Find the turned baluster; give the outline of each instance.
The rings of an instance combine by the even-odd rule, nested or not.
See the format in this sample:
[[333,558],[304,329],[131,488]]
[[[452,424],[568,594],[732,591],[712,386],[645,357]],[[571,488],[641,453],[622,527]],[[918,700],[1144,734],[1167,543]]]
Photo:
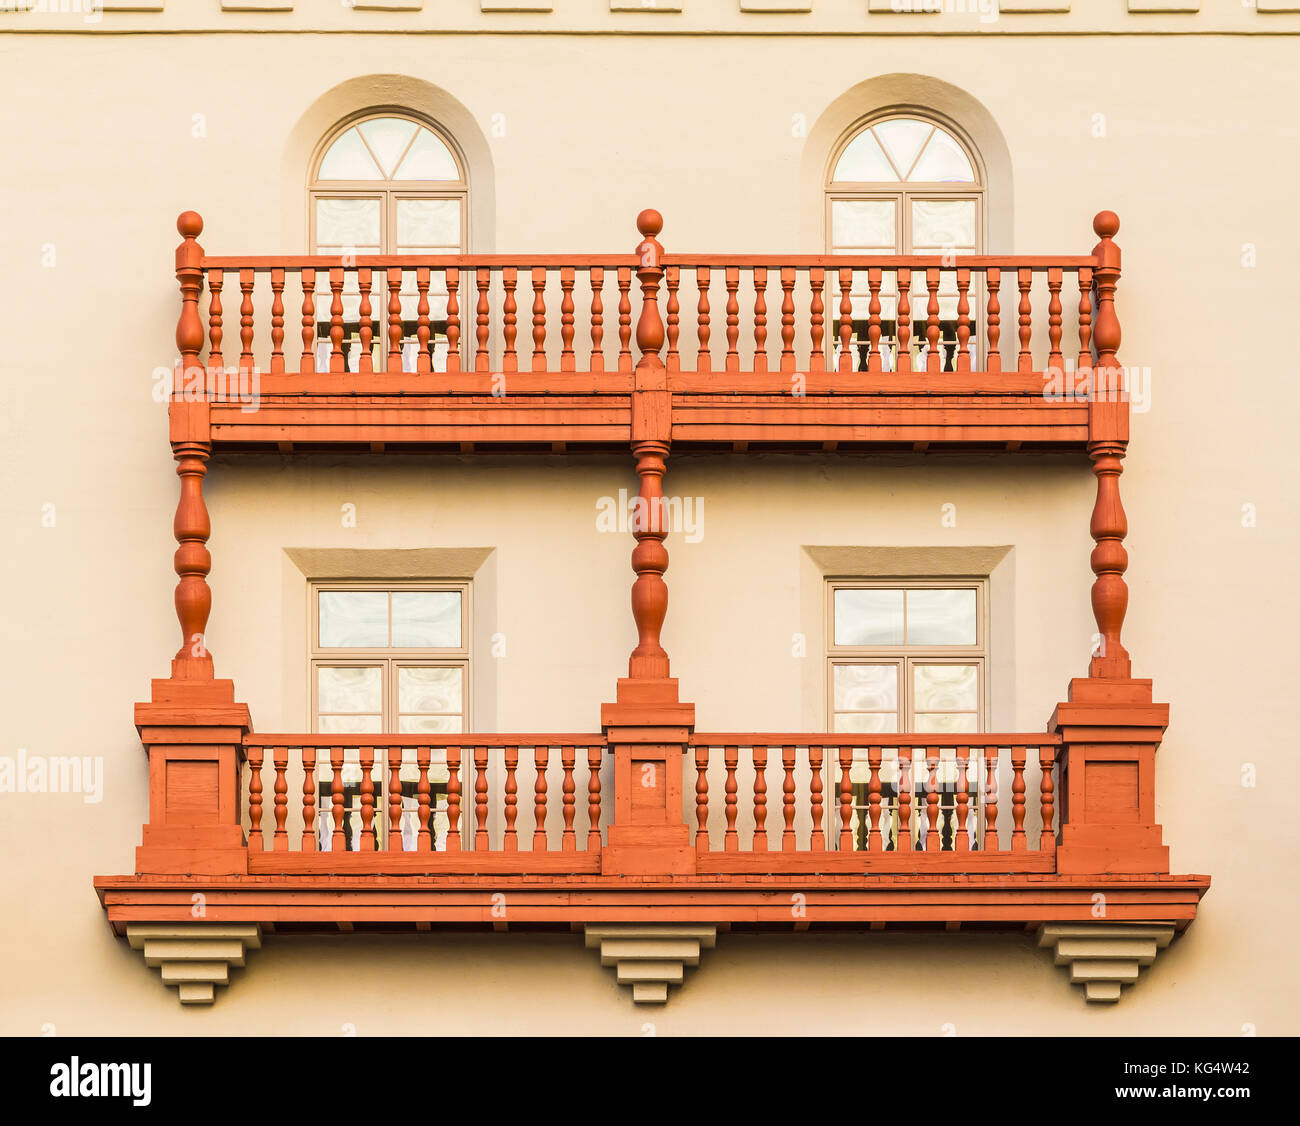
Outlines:
[[300,370],[302,374],[315,374],[314,344],[315,340],[315,269],[303,268],[301,276],[303,299],[301,309],[301,334],[303,349],[300,359]]
[[360,790],[361,818],[361,836],[359,844],[359,851],[367,852],[375,851],[374,809],[375,803],[373,770],[374,764],[374,747],[361,747],[359,757],[361,773]]
[[1092,368],[1091,334],[1092,300],[1093,271],[1091,267],[1080,267],[1078,273],[1078,284],[1080,297],[1078,307],[1078,325],[1079,349],[1076,366],[1079,373]]
[[488,787],[487,776],[488,750],[486,746],[473,748],[473,758],[475,769],[475,780],[474,784],[476,825],[474,845],[476,850],[486,850],[489,846],[487,823],[488,817]]
[[782,372],[793,372],[795,368],[795,357],[793,347],[795,331],[795,307],[793,293],[795,278],[795,269],[782,267],[780,271],[780,282],[782,289],[781,318],[781,335],[782,341],[781,368]]
[[280,374],[284,372],[284,359],[283,348],[285,319],[284,314],[283,292],[285,285],[285,270],[280,266],[271,269],[271,285],[273,296],[271,311],[271,334],[272,350],[270,364],[271,374]]
[[706,854],[709,850],[708,817],[708,790],[707,773],[709,758],[709,747],[698,744],[695,749],[695,762],[697,773],[695,788],[697,827],[695,841],[697,853]]
[[826,844],[823,824],[824,820],[824,782],[823,775],[824,751],[821,746],[809,746],[811,827],[810,845],[811,851],[824,851]]
[[956,790],[956,830],[954,836],[954,849],[959,852],[969,851],[969,833],[968,826],[970,797],[968,783],[970,760],[970,747],[957,747],[956,752],[957,785]]
[[1032,332],[1031,313],[1031,305],[1029,293],[1032,282],[1032,269],[1021,267],[1018,271],[1018,287],[1020,294],[1018,307],[1019,339],[1018,372],[1032,372],[1032,358],[1030,350],[1030,344]]
[[452,374],[461,372],[461,362],[460,343],[461,331],[459,303],[459,284],[460,270],[455,267],[448,267],[444,273],[448,292],[447,303],[447,325],[446,332],[448,345],[447,362],[447,372]]
[[371,374],[374,370],[373,343],[374,332],[372,299],[371,301],[373,277],[371,268],[358,268],[359,310],[359,326],[360,352],[358,368],[359,373]]
[[490,358],[488,349],[490,314],[488,294],[491,278],[491,268],[479,268],[476,272],[476,283],[477,295],[475,313],[476,328],[475,371],[484,372],[490,370]]
[[767,327],[767,310],[766,299],[767,269],[763,267],[754,267],[752,275],[755,294],[754,315],[754,337],[755,345],[753,359],[753,371],[765,373],[768,369],[768,357],[766,351]]
[[400,775],[402,764],[403,753],[401,748],[389,746],[385,752],[388,769],[388,828],[387,851],[404,851],[402,827],[402,784]]
[[532,271],[532,285],[534,296],[532,307],[532,336],[533,342],[532,371],[546,371],[545,341],[546,337],[546,316],[545,303],[546,267],[534,267]]
[[756,746],[751,749],[754,769],[753,800],[754,827],[751,847],[753,851],[766,851],[769,847],[765,825],[767,813],[767,794],[766,772],[768,748],[764,746]]
[[253,316],[254,308],[252,299],[255,277],[253,269],[241,269],[240,276],[241,303],[240,308],[240,328],[241,350],[239,365],[241,370],[249,370],[253,367],[254,359],[252,351],[253,329],[254,320]]
[[1026,747],[1012,747],[1011,758],[1013,778],[1012,785],[1012,812],[1013,820],[1012,849],[1018,851],[1026,849],[1027,843],[1024,825],[1026,799],[1025,794],[1026,789],[1024,777],[1026,762]]
[[590,316],[591,351],[589,366],[592,372],[604,372],[603,335],[603,295],[604,271],[602,267],[591,267],[589,275],[592,294]]
[[926,787],[926,821],[927,829],[925,838],[924,851],[931,853],[939,851],[941,844],[940,822],[941,816],[938,777],[939,755],[931,750],[926,757],[927,772]]
[[391,374],[401,373],[402,369],[401,347],[403,332],[400,293],[402,281],[402,271],[398,266],[387,269],[387,283],[389,294],[387,309],[389,344],[386,371]]
[[1061,292],[1063,281],[1063,270],[1058,267],[1052,267],[1047,270],[1049,296],[1048,316],[1049,326],[1049,349],[1048,366],[1049,370],[1060,373],[1063,368],[1063,356],[1060,348],[1062,336],[1062,311]]
[[1055,748],[1049,745],[1038,748],[1040,773],[1040,806],[1041,828],[1039,849],[1043,851],[1052,851],[1055,847],[1054,812],[1054,787],[1053,771],[1055,760]]
[[839,350],[837,369],[841,372],[850,372],[854,370],[852,347],[853,326],[852,321],[852,286],[853,272],[851,268],[840,268],[838,275],[838,283],[840,296],[838,326]]
[[881,320],[882,307],[880,297],[882,275],[881,268],[871,266],[868,270],[869,306],[868,340],[869,344],[867,368],[868,372],[879,372],[883,369],[879,343],[882,331]]
[[954,370],[961,372],[969,372],[972,368],[969,343],[971,332],[969,293],[970,281],[970,268],[962,267],[956,270],[956,282],[958,290],[957,317],[957,354],[955,358]]
[[782,796],[784,824],[782,835],[782,851],[793,851],[796,847],[794,827],[795,813],[795,784],[794,780],[795,750],[793,746],[782,747],[782,764],[784,775],[782,786]]
[[331,837],[331,851],[336,852],[346,851],[346,836],[344,828],[345,813],[344,808],[344,788],[342,775],[343,761],[343,751],[341,747],[332,747],[330,751],[331,779],[331,810],[333,827]]
[[631,334],[631,306],[629,294],[631,279],[631,270],[627,267],[619,267],[617,273],[617,285],[619,293],[618,308],[618,330],[620,345],[618,360],[618,371],[630,373],[633,367],[630,348]]
[[[213,676],[213,660],[206,644],[206,627],[211,611],[211,590],[206,581],[211,567],[211,555],[206,545],[210,532],[210,519],[202,493],[202,485],[211,446],[200,442],[174,442],[173,447],[177,475],[180,479],[180,494],[174,518],[173,533],[178,545],[172,562],[178,579],[174,594],[174,603],[182,635],[182,644],[173,658],[172,673],[174,679],[210,680]],[[201,343],[203,330],[199,325],[196,334]]]
[[897,350],[895,369],[898,373],[912,372],[911,337],[912,333],[910,293],[911,279],[911,268],[899,268],[897,272],[897,282],[898,290],[896,320]]
[[940,334],[938,290],[941,272],[936,268],[926,268],[926,282],[928,294],[926,338],[927,342],[926,369],[928,373],[936,373],[942,370],[942,352],[940,348]]
[[417,303],[417,338],[418,346],[416,372],[422,374],[431,372],[432,368],[430,349],[431,327],[430,320],[430,308],[428,294],[430,283],[430,269],[426,267],[416,267]]
[[289,846],[286,828],[288,802],[287,797],[288,789],[286,775],[288,763],[288,746],[272,748],[274,776],[274,811],[275,827],[273,835],[273,850],[287,851]]
[[867,846],[869,851],[883,851],[884,846],[880,828],[882,791],[880,775],[884,748],[873,746],[868,748],[869,779],[868,790],[868,835]]
[[727,343],[727,351],[724,370],[731,371],[739,371],[739,359],[737,349],[739,334],[739,307],[737,295],[739,284],[739,268],[726,267],[725,272],[725,286],[727,294],[725,309],[725,332]]
[[983,848],[987,851],[999,851],[999,845],[997,821],[998,807],[998,780],[997,776],[999,748],[989,746],[985,751],[985,763],[984,838]]
[[[429,777],[431,758],[431,751],[429,747],[416,747],[416,758],[417,779],[416,786],[417,812],[417,822],[416,851],[431,851],[433,847],[433,828],[432,789]],[[451,789],[450,772],[449,773],[448,793]]]
[[503,750],[506,775],[504,793],[504,810],[505,828],[503,844],[503,850],[509,852],[517,851],[517,832],[515,826],[518,812],[517,801],[517,785],[518,747],[507,747]]
[[575,331],[575,324],[573,292],[575,281],[575,273],[573,267],[565,267],[560,269],[560,283],[562,295],[561,304],[561,371],[576,371],[575,355],[572,347]]
[[697,371],[706,372],[711,370],[711,357],[709,346],[711,332],[710,325],[710,314],[709,291],[711,272],[710,267],[696,267],[696,282],[698,294],[697,311],[697,334],[698,340]]
[[911,829],[912,779],[912,759],[915,752],[913,748],[898,748],[899,774],[898,792],[899,822],[896,849],[900,851],[913,851],[913,845]]
[[1123,542],[1129,529],[1119,490],[1119,478],[1123,469],[1124,443],[1117,442],[1094,442],[1088,447],[1097,481],[1097,492],[1089,531],[1096,544],[1089,559],[1095,578],[1091,591],[1091,601],[1100,641],[1090,662],[1090,676],[1129,677],[1131,668],[1129,654],[1121,643],[1121,631],[1127,608],[1128,590],[1124,576],[1128,563],[1128,554]]
[[665,284],[667,293],[666,312],[666,327],[667,349],[665,360],[667,370],[676,371],[680,369],[680,359],[678,349],[680,314],[679,291],[680,281],[680,268],[673,266],[665,269]]
[[814,267],[809,269],[809,286],[811,291],[810,308],[810,324],[811,350],[809,360],[809,372],[823,372],[825,368],[825,308],[823,292],[825,283],[824,268]]
[[586,847],[588,851],[599,851],[602,843],[600,826],[601,804],[601,790],[600,771],[603,749],[602,745],[588,748],[589,781],[588,786],[588,809],[589,823]]
[[1000,268],[991,267],[987,269],[986,282],[988,290],[987,319],[988,351],[985,366],[988,373],[998,374],[1002,369],[999,345],[1000,335]]
[[574,778],[574,772],[576,760],[574,746],[561,747],[561,762],[563,774],[562,789],[562,814],[563,820],[562,851],[571,852],[576,850],[576,838],[574,827],[576,812],[576,794]]
[[534,789],[534,830],[532,848],[535,852],[547,852],[546,816],[547,812],[547,771],[549,759],[549,747],[534,747],[535,780]]
[[839,792],[840,821],[839,850],[846,852],[853,850],[852,820],[853,814],[853,800],[851,774],[853,751],[852,747],[842,747],[837,750],[840,769]]
[[724,851],[737,851],[739,847],[736,826],[738,811],[738,791],[736,773],[738,765],[738,747],[727,745],[724,749],[724,763],[726,774],[724,789],[724,809],[726,825],[724,844]]
[[302,793],[303,826],[300,842],[300,850],[307,852],[318,852],[316,839],[317,793],[316,770],[316,748],[305,747],[301,749],[304,774]]
[[462,813],[462,786],[461,775],[462,749],[458,746],[451,746],[446,749],[446,763],[448,771],[447,796],[447,810],[448,826],[445,851],[458,854],[462,849],[462,839],[460,826]]
[[207,282],[210,295],[209,308],[209,347],[208,366],[216,371],[224,367],[224,359],[222,351],[222,342],[224,334],[222,296],[224,281],[223,271],[219,268],[208,271]]
[[[330,373],[344,372],[345,368],[345,358],[342,345],[344,336],[342,291],[344,282],[344,270],[340,267],[334,267],[329,269],[329,284],[331,293],[329,334],[331,342],[330,363]],[[251,342],[251,315],[249,321],[249,339]]]
[[262,793],[263,789],[262,777],[263,755],[263,748],[255,745],[249,745],[246,750],[249,772],[249,809],[250,827],[248,837],[248,848],[252,851],[261,851],[264,847],[263,835],[261,826],[263,807]]
[[518,316],[517,295],[517,267],[503,267],[502,272],[502,283],[504,292],[503,309],[503,344],[502,371],[510,374],[518,371],[518,358],[516,348]]

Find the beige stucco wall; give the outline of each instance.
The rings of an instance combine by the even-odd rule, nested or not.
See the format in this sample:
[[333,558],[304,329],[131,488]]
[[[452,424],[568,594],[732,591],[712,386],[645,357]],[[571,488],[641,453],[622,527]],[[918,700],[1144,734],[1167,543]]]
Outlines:
[[[0,1033],[337,1032],[500,1031],[640,1033],[647,1018],[664,1032],[976,1032],[1297,1033],[1288,941],[1296,926],[1293,701],[1296,366],[1291,338],[1297,234],[1294,40],[1280,37],[990,37],[974,52],[964,39],[608,36],[0,36],[0,74],[12,111],[0,123],[0,193],[11,221],[0,227],[0,458],[3,465],[5,753],[103,755],[105,796],[0,794]],[[135,953],[110,935],[89,878],[130,869],[146,807],[146,767],[129,716],[175,648],[170,533],[176,488],[150,372],[172,361],[174,215],[186,207],[205,214],[209,253],[301,251],[294,152],[311,109],[345,83],[400,72],[435,87],[479,125],[496,187],[491,236],[498,250],[579,251],[631,248],[638,208],[662,209],[668,249],[811,251],[808,175],[829,108],[876,74],[936,75],[985,109],[1004,137],[1015,197],[1001,251],[1079,253],[1091,248],[1090,216],[1104,206],[1122,215],[1124,359],[1152,369],[1152,410],[1134,417],[1132,455],[1123,483],[1132,559],[1126,643],[1174,717],[1158,759],[1157,804],[1176,870],[1215,876],[1200,918],[1115,1009],[1091,1010],[1025,936],[725,936],[662,1014],[636,1012],[576,937],[269,939],[210,1011],[184,1011]],[[1091,477],[1081,460],[1046,458],[676,457],[669,491],[707,499],[700,543],[673,542],[666,644],[702,729],[818,728],[818,674],[790,655],[791,633],[810,628],[808,546],[1012,548],[1009,590],[998,600],[996,726],[1037,730],[1087,659]],[[622,458],[449,458],[218,463],[209,477],[215,595],[209,645],[263,731],[301,728],[304,663],[293,656],[303,608],[288,548],[491,548],[482,606],[508,638],[476,720],[497,729],[592,729],[632,644],[627,540],[595,532],[595,501],[633,483]],[[357,504],[357,528],[340,525],[343,503]],[[941,526],[941,504],[957,505],[957,527]],[[793,114],[805,114],[810,136],[792,136]],[[1243,765],[1256,765],[1258,786],[1242,787]]]

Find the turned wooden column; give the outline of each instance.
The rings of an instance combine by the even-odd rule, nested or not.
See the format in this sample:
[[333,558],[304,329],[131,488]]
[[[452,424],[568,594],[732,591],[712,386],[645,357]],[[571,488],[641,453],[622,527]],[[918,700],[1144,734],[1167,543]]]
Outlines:
[[666,341],[657,295],[664,276],[663,248],[657,239],[663,220],[657,211],[645,210],[638,217],[637,276],[642,292],[642,307],[635,331],[639,357],[633,371],[631,446],[640,483],[630,526],[636,543],[632,553],[633,583],[630,602],[639,640],[629,659],[628,676],[618,680],[616,702],[602,705],[602,720],[614,761],[614,818],[602,856],[603,873],[637,875],[694,872],[695,856],[682,810],[682,769],[694,720],[694,705],[680,702],[661,636],[669,599],[664,577],[668,564],[663,482],[671,439],[671,400],[665,363],[659,354]]
[[1090,662],[1090,675],[1096,677],[1130,677],[1131,663],[1128,652],[1121,643],[1121,632],[1128,604],[1128,589],[1124,577],[1128,564],[1128,555],[1123,543],[1129,527],[1118,487],[1125,447],[1120,442],[1090,444],[1089,451],[1097,481],[1097,492],[1089,531],[1096,544],[1090,555],[1091,568],[1096,576],[1091,591],[1091,603],[1100,638]]
[[206,580],[211,568],[211,556],[206,544],[210,534],[210,520],[202,492],[202,482],[206,473],[210,447],[207,443],[186,442],[175,445],[176,471],[181,480],[180,494],[173,525],[178,547],[174,556],[174,568],[178,578],[174,600],[182,637],[181,645],[173,659],[173,679],[212,679],[213,662],[206,643],[206,630],[211,608],[211,591]]

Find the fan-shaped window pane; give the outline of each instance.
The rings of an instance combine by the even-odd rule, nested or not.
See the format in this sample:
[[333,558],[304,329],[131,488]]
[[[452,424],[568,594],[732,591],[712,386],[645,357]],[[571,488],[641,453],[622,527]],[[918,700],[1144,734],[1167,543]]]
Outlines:
[[871,129],[860,132],[845,148],[837,163],[833,179],[842,182],[886,182],[898,179]]
[[460,173],[454,157],[446,145],[429,130],[421,129],[400,164],[394,178],[401,180],[460,180]]
[[384,176],[367,150],[357,130],[353,128],[346,131],[332,144],[321,162],[318,179],[323,180],[382,180]]
[[969,159],[959,144],[951,136],[936,128],[911,173],[910,180],[928,182],[950,182],[973,183],[975,178]]
[[385,177],[392,178],[399,161],[408,148],[418,127],[414,122],[395,118],[381,118],[364,122],[358,127],[367,144],[378,160]]
[[897,119],[882,122],[872,128],[891,159],[901,178],[907,179],[917,157],[934,129],[932,124],[911,119]]

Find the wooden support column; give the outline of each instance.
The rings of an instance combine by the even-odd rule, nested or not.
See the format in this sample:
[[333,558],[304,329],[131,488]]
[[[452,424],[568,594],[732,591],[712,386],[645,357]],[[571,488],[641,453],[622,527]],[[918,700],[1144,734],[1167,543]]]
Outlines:
[[176,588],[174,599],[182,642],[172,661],[170,678],[153,680],[151,701],[135,705],[135,721],[150,760],[150,814],[135,866],[140,873],[245,873],[247,864],[239,807],[242,738],[251,728],[248,708],[235,700],[233,681],[216,679],[205,635],[211,608],[209,535],[211,524],[201,488],[211,450],[206,372],[199,361],[205,335],[197,307],[203,279],[203,250],[196,240],[204,226],[198,213],[184,212],[176,223],[183,240],[176,253],[176,271],[183,301],[175,338],[181,355],[169,405],[169,432],[181,490],[174,520]]
[[1089,411],[1089,453],[1098,488],[1089,528],[1095,544],[1090,560],[1095,577],[1090,596],[1098,634],[1087,677],[1072,680],[1067,700],[1056,708],[1049,729],[1061,733],[1060,768],[1061,837],[1057,857],[1059,872],[1070,874],[1117,873],[1168,873],[1169,860],[1154,813],[1154,756],[1168,723],[1169,706],[1153,702],[1152,681],[1132,678],[1130,656],[1120,640],[1129,596],[1124,577],[1129,561],[1123,542],[1128,530],[1118,484],[1129,439],[1129,400],[1117,354],[1122,335],[1114,300],[1121,270],[1121,251],[1113,240],[1121,225],[1114,212],[1102,211],[1094,219],[1093,228],[1100,240],[1093,251],[1092,333],[1093,365]]
[[663,277],[663,249],[656,237],[662,228],[662,216],[650,209],[638,216],[637,224],[642,240],[636,250],[643,303],[635,334],[640,355],[633,373],[632,448],[640,485],[631,524],[636,543],[632,556],[634,580],[630,601],[639,639],[629,659],[628,676],[618,680],[616,702],[602,705],[602,721],[614,759],[614,818],[602,856],[602,872],[609,874],[657,874],[694,872],[696,859],[682,811],[683,759],[694,723],[694,705],[679,702],[677,681],[669,676],[669,659],[660,639],[669,597],[664,577],[668,564],[662,482],[671,441],[671,401],[665,365],[659,354],[666,336],[658,305],[658,290]]

